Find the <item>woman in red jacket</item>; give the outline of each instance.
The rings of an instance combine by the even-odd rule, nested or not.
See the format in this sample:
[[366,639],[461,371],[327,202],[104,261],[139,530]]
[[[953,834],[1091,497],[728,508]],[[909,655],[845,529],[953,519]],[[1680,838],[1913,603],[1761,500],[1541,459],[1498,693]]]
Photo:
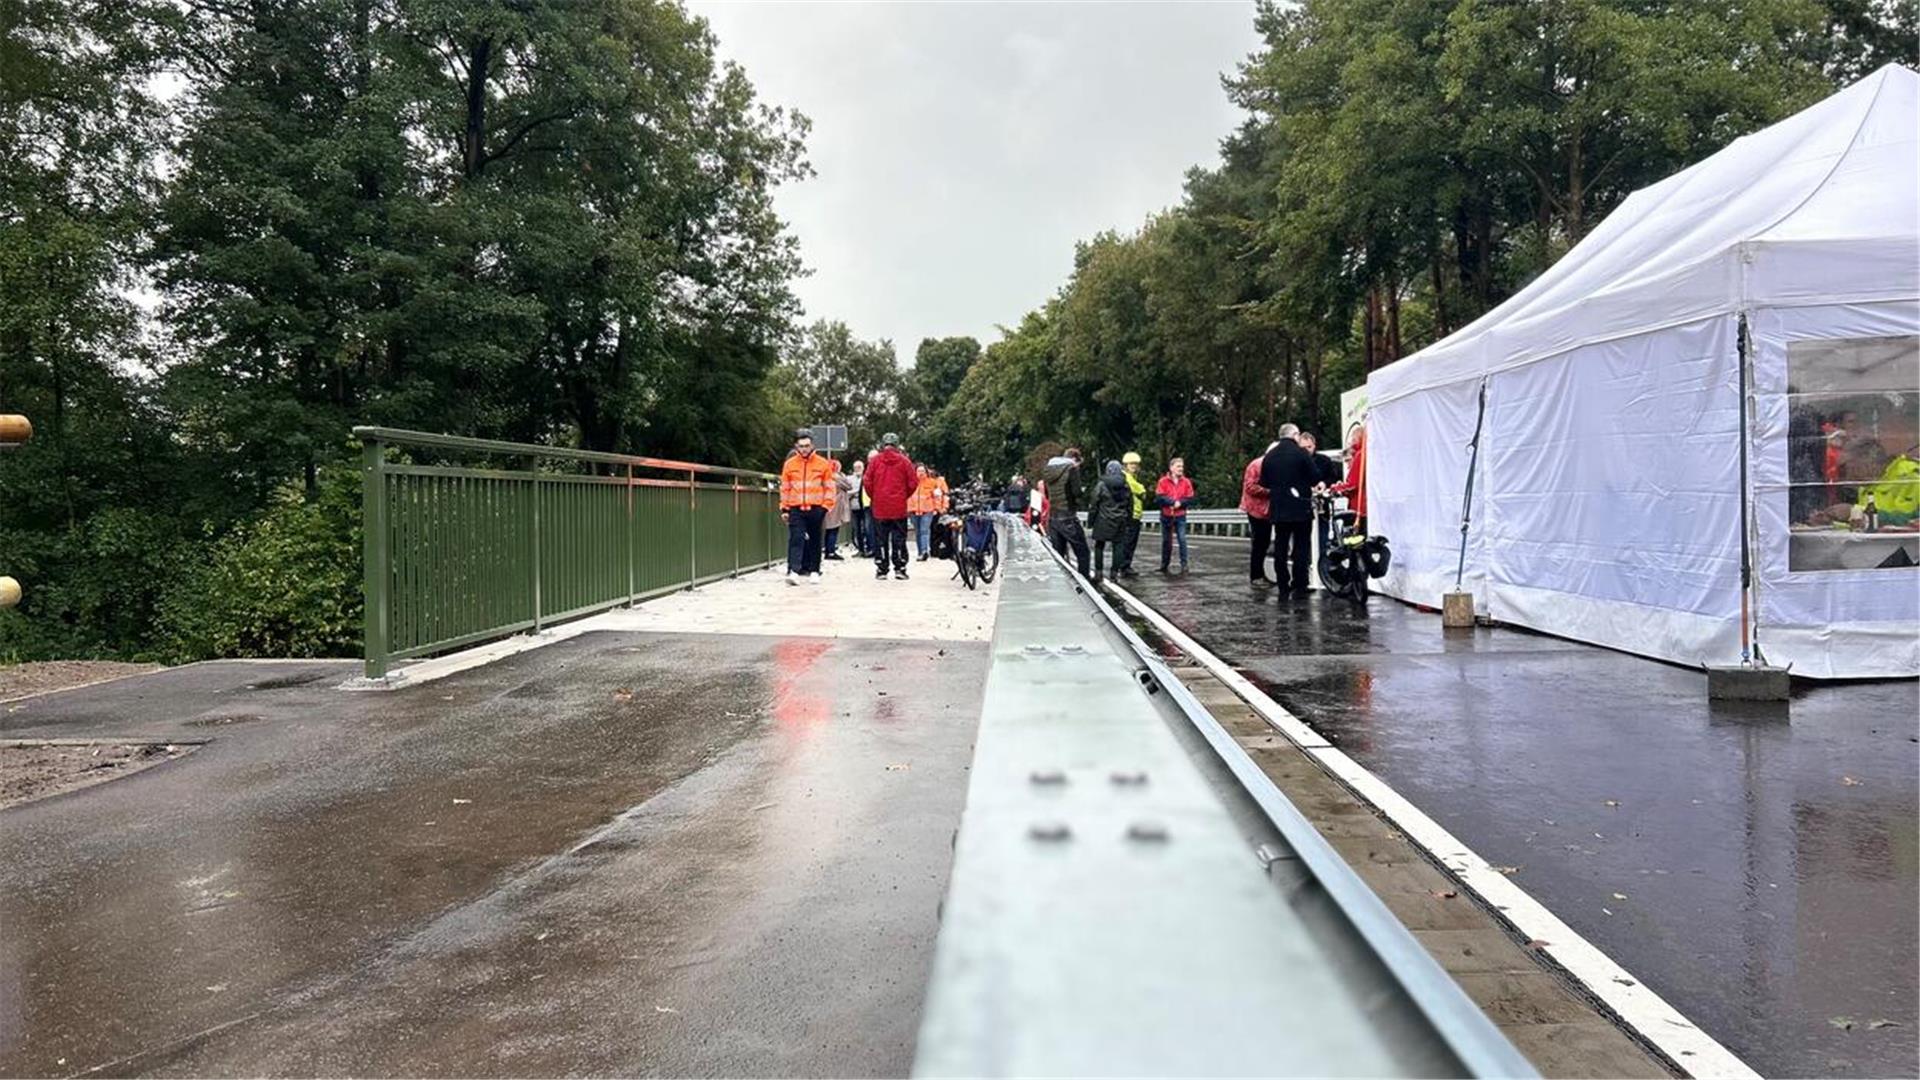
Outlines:
[[1161,574],[1168,572],[1174,542],[1177,536],[1181,573],[1187,573],[1189,562],[1186,513],[1195,493],[1191,480],[1186,477],[1183,458],[1175,457],[1169,461],[1169,471],[1159,479],[1155,491],[1161,521],[1162,545]]

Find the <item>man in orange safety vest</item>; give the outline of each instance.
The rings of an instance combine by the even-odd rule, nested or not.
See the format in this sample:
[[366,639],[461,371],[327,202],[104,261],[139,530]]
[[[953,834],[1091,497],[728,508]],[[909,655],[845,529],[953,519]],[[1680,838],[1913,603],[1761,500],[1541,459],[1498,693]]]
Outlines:
[[788,525],[789,535],[786,583],[791,586],[806,580],[819,585],[825,517],[835,504],[837,494],[834,464],[829,459],[816,455],[810,430],[803,429],[797,433],[793,450],[783,464],[780,481],[781,519]]

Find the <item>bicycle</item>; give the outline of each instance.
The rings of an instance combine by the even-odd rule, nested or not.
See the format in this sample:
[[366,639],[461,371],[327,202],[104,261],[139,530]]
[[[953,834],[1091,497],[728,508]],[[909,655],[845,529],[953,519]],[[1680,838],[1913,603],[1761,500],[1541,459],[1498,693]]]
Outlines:
[[1318,511],[1330,521],[1327,546],[1320,556],[1317,567],[1322,584],[1329,592],[1364,607],[1369,594],[1369,580],[1384,575],[1391,559],[1385,537],[1371,536],[1356,528],[1357,516],[1351,509],[1333,510],[1333,497],[1329,494],[1316,494],[1314,498]]
[[954,548],[955,576],[970,590],[976,589],[980,583],[991,583],[997,573],[999,558],[997,533],[992,516],[985,511],[970,509],[943,522],[954,533]]

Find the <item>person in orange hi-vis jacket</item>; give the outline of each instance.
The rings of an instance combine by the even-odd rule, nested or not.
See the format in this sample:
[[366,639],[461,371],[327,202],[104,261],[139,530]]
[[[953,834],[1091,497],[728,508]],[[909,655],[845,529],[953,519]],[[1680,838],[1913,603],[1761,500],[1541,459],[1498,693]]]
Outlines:
[[929,555],[932,523],[936,508],[936,497],[937,483],[925,465],[916,465],[917,484],[908,506],[909,522],[914,534],[918,561],[925,561]]
[[789,527],[789,537],[786,579],[788,585],[798,585],[803,579],[819,585],[825,517],[836,503],[836,471],[830,459],[815,453],[811,432],[803,428],[796,436],[793,450],[784,462],[781,472],[780,502],[782,519]]

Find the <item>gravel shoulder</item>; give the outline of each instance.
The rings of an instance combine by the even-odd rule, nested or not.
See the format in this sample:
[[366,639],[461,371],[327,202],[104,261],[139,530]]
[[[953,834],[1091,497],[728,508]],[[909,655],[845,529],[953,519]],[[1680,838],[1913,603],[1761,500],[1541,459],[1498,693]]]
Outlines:
[[0,666],[0,702],[163,669],[160,664],[105,661],[39,661]]

